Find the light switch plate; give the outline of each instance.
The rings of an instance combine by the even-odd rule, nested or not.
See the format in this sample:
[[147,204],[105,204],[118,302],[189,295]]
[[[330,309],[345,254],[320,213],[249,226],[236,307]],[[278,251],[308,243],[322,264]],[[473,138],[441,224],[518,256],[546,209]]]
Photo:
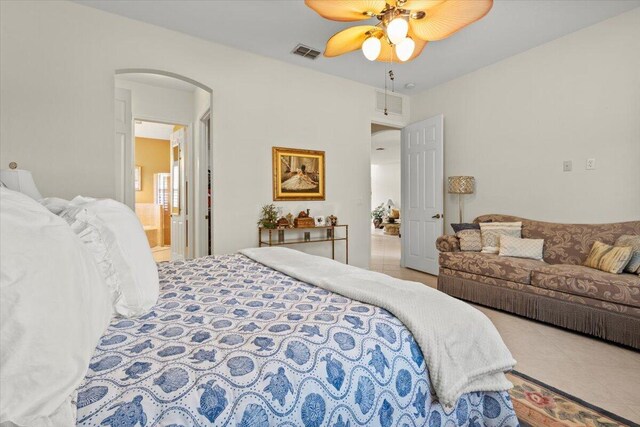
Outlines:
[[586,170],[595,170],[596,168],[596,160],[595,158],[591,158],[586,160]]
[[568,172],[572,171],[572,161],[568,160],[563,162],[563,170],[564,172]]

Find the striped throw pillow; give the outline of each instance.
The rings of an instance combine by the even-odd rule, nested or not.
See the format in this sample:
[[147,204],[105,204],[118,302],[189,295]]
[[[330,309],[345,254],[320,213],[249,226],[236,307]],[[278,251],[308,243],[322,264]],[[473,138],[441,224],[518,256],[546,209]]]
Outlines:
[[615,241],[615,246],[631,246],[633,249],[633,254],[630,261],[625,268],[624,271],[630,273],[636,273],[640,274],[640,235],[622,235]]
[[584,264],[585,266],[611,273],[618,274],[622,272],[633,255],[633,248],[629,246],[621,247],[611,246],[598,241],[595,241]]
[[498,254],[500,245],[500,236],[505,235],[520,238],[521,236],[522,222],[493,222],[489,223],[480,223],[482,243],[482,252],[485,253]]

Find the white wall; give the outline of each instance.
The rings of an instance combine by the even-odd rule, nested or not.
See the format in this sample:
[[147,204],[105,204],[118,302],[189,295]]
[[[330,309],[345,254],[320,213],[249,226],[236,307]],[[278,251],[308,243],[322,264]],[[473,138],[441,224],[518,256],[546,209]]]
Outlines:
[[[114,74],[117,69],[142,68],[165,70],[189,77],[213,89],[214,201],[215,253],[227,253],[257,244],[256,223],[260,206],[272,201],[271,147],[277,145],[326,151],[326,201],[277,203],[288,213],[310,208],[313,215],[336,214],[340,222],[350,224],[350,262],[359,266],[367,266],[369,261],[370,126],[375,93],[371,87],[226,47],[68,2],[0,2],[0,166],[16,160],[22,168],[31,170],[43,194],[70,197],[79,194],[113,198],[115,192],[114,101]],[[319,246],[314,250],[326,254],[326,246]],[[341,244],[337,256],[342,257]]]
[[148,119],[173,124],[177,124],[190,125],[194,118],[194,92],[190,92],[141,83],[127,80],[124,78],[116,76],[115,81],[116,87],[130,90],[132,95],[132,114],[135,119]]
[[[417,121],[440,113],[444,113],[445,175],[472,175],[476,177],[477,193],[466,197],[466,221],[480,214],[497,213],[512,214],[534,219],[561,222],[609,222],[640,219],[640,8],[571,34],[434,88],[412,98],[411,121]],[[446,194],[446,224],[457,220],[457,197]],[[586,158],[597,158],[597,170],[585,170]],[[573,172],[562,172],[563,160],[573,160]]]
[[399,209],[401,205],[401,200],[400,196],[401,192],[400,176],[400,162],[395,163],[377,164],[371,164],[371,203],[372,209],[376,207],[381,203],[386,203],[390,199],[393,201],[395,206]]

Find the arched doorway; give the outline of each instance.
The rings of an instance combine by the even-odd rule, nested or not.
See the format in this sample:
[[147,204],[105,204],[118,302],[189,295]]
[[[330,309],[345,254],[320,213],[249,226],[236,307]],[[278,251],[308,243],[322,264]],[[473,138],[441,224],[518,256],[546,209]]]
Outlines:
[[[150,245],[170,240],[170,259],[192,258],[213,253],[212,190],[212,142],[211,121],[212,89],[205,85],[190,78],[166,71],[151,69],[117,69],[114,76],[115,102],[116,186],[116,198],[137,211],[147,231]],[[166,138],[170,148],[168,171],[154,170],[149,164],[145,167],[137,163],[136,153],[141,157],[140,150],[136,150],[137,133],[154,126],[173,126],[173,131]],[[171,187],[165,190],[171,196],[162,198],[158,184],[161,174],[154,172],[165,172]],[[171,239],[159,237],[170,229]],[[163,209],[169,211],[165,219],[159,218]],[[143,210],[154,214],[141,214]],[[153,185],[150,177],[154,173]],[[152,198],[150,188],[154,188]],[[165,222],[170,220],[170,228]]]

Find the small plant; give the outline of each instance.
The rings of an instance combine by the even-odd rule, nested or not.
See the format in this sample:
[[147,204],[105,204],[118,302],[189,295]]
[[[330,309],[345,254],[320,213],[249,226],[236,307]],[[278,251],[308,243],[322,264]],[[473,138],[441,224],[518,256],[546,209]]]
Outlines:
[[270,229],[276,228],[277,221],[278,217],[278,210],[274,204],[269,204],[263,206],[261,210],[261,216],[257,224],[265,228],[272,228]]
[[371,211],[371,217],[375,220],[382,220],[384,216],[387,212],[387,210],[383,202],[381,204]]
[[383,217],[387,214],[387,210],[383,202],[381,204],[371,211],[371,216],[373,219],[373,223],[375,228],[380,228],[383,221]]

